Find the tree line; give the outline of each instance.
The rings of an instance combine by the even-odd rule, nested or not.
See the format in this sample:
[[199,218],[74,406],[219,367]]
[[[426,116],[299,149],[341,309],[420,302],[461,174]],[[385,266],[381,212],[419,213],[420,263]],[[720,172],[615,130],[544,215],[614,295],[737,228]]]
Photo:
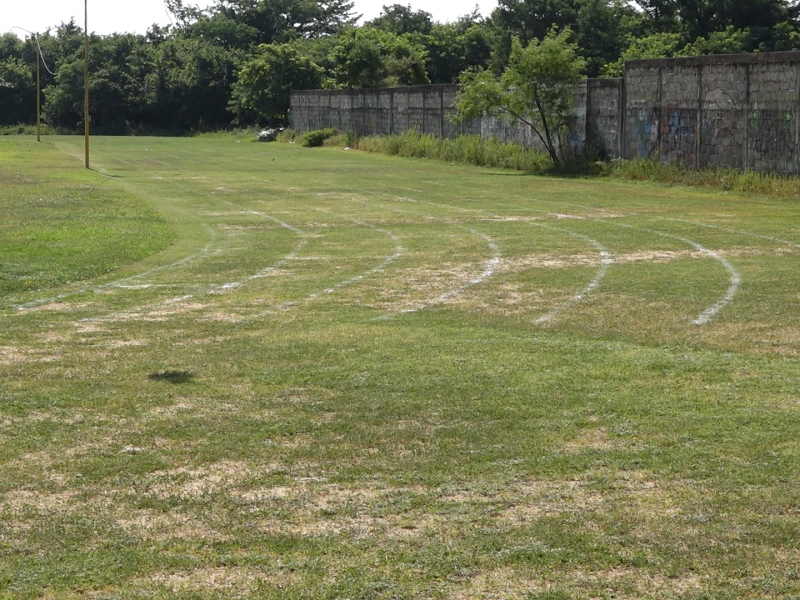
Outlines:
[[[95,132],[111,134],[144,133],[173,133],[283,122],[287,118],[289,89],[351,88],[455,82],[481,73],[501,75],[527,45],[545,40],[549,32],[561,32],[580,56],[581,74],[588,76],[621,76],[626,59],[800,49],[800,7],[797,0],[499,0],[498,7],[486,18],[476,10],[450,23],[435,22],[430,13],[399,4],[385,6],[379,17],[361,24],[349,0],[218,0],[205,11],[179,0],[165,0],[175,24],[165,27],[155,25],[145,34],[90,35],[90,111]],[[10,33],[0,36],[0,126],[34,122],[36,101],[35,63],[41,55],[47,67],[42,69],[43,115],[46,124],[69,131],[80,128],[83,116],[83,30],[72,20],[38,36],[22,40]]]

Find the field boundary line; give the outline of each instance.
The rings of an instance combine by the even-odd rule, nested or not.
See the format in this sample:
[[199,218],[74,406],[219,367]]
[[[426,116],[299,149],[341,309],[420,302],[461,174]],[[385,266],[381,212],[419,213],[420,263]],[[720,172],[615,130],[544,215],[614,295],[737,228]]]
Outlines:
[[[728,271],[730,283],[725,295],[716,303],[703,311],[692,321],[692,325],[704,325],[708,323],[722,310],[733,301],[741,286],[742,282],[741,275],[731,262],[719,254],[688,238],[651,229],[616,222],[606,218],[592,218],[596,222],[601,222],[625,228],[636,229],[660,236],[677,240],[691,246],[703,254],[719,262]],[[545,203],[576,207],[603,212],[607,210],[583,205],[554,201],[544,201],[533,198],[529,198],[522,196],[515,196],[521,199],[539,203]],[[761,236],[754,233],[749,235],[783,243],[798,247],[795,244],[767,236]],[[673,220],[706,227],[717,228],[715,226],[690,222],[678,219],[671,219],[659,216],[660,220]],[[625,217],[642,218],[642,214],[624,211],[617,213]],[[546,213],[546,211],[530,209],[539,212]],[[740,233],[733,230],[728,230],[733,233]]]
[[[39,306],[55,302],[86,293],[96,293],[103,290],[112,288],[129,289],[128,282],[147,277],[155,273],[173,268],[194,260],[200,256],[208,254],[217,238],[217,232],[205,223],[206,228],[210,235],[210,239],[203,248],[174,262],[156,267],[140,273],[103,284],[96,285],[46,298],[42,298],[14,306],[17,311],[23,312]],[[164,287],[158,285],[146,284],[140,284],[139,288]]]
[[395,242],[395,252],[387,257],[379,264],[360,274],[339,282],[319,292],[314,292],[303,297],[298,300],[293,300],[282,303],[254,315],[251,315],[232,321],[236,323],[262,318],[270,314],[296,306],[301,303],[315,300],[326,294],[333,294],[340,289],[358,282],[386,269],[390,264],[405,254],[405,249],[402,244],[399,237],[392,231],[379,227],[350,216],[317,207],[311,207],[315,210],[335,216],[352,222],[360,226],[377,231],[384,234]]
[[595,221],[610,223],[623,228],[636,229],[656,235],[680,241],[695,248],[696,250],[721,263],[728,272],[730,277],[730,284],[726,293],[718,302],[704,310],[691,322],[695,325],[704,325],[711,321],[721,310],[731,303],[741,286],[742,282],[741,275],[729,261],[715,252],[688,238],[683,237],[654,230],[622,223],[617,223],[604,219],[595,219]]
[[[531,225],[554,231],[558,231],[587,241],[597,249],[601,260],[601,265],[594,277],[586,287],[581,290],[570,299],[560,305],[555,309],[544,315],[534,320],[534,323],[539,324],[551,321],[556,316],[571,306],[580,302],[589,294],[599,287],[609,268],[614,262],[613,255],[598,241],[588,236],[562,228],[556,228],[537,223],[528,223]],[[483,214],[502,221],[508,220],[500,215],[493,214],[484,209],[468,209],[447,204],[409,198],[383,193],[378,194],[407,202],[428,204],[434,206],[446,208],[460,212],[469,212]],[[402,312],[413,312],[421,309],[410,309]],[[461,293],[467,286],[455,293]],[[472,232],[481,235],[480,233],[474,231]]]
[[[244,209],[243,212],[268,219],[297,234],[301,238],[289,254],[271,265],[248,277],[246,281],[261,278],[297,255],[308,240],[308,236],[300,230],[274,217],[254,210]],[[81,318],[81,322],[97,322],[132,315],[144,311],[148,311],[161,306],[176,304],[197,297],[198,293],[194,293],[145,304],[124,311],[120,311],[98,317]],[[170,184],[188,193],[218,201],[238,209],[234,203],[174,181]],[[195,257],[194,255],[180,260],[119,281],[124,282],[134,278],[144,277],[158,271],[177,266]],[[245,281],[239,281],[212,286],[201,293],[208,294],[216,294],[241,286]],[[103,151],[98,152],[139,172],[146,172],[132,163]],[[175,166],[148,155],[147,160],[172,168]],[[215,239],[218,235],[208,224],[204,223]],[[161,181],[164,178],[148,175],[150,179]],[[221,183],[214,179],[208,180],[218,184]],[[102,287],[112,287],[111,283]],[[211,241],[207,246],[209,251]]]

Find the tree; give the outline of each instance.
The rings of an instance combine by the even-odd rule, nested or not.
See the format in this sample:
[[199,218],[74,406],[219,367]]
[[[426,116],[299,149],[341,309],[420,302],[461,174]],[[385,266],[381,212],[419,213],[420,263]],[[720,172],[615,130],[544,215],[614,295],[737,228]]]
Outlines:
[[559,32],[553,27],[542,40],[534,39],[524,48],[517,38],[512,39],[512,48],[508,66],[498,80],[488,71],[467,71],[461,75],[461,85],[455,101],[456,121],[463,122],[487,114],[499,116],[513,122],[519,122],[528,126],[541,141],[556,167],[562,163],[560,137],[570,124],[570,110],[573,105],[573,88],[582,78],[585,62],[578,54],[576,44],[569,42],[573,32],[568,29]]
[[399,4],[395,4],[391,6],[384,6],[379,17],[366,23],[366,25],[377,29],[381,29],[399,35],[410,33],[417,33],[426,34],[430,33],[433,26],[432,14],[422,10],[414,11],[412,10],[410,5],[406,6]]
[[330,58],[331,62],[336,65],[334,74],[337,84],[350,88],[373,87],[386,87],[400,85],[418,85],[430,83],[425,66],[429,55],[424,47],[411,41],[407,35],[400,36],[369,27],[350,29],[339,36]]
[[625,62],[629,60],[673,57],[678,56],[683,45],[680,34],[676,33],[658,33],[639,39],[634,39],[618,60],[612,63],[606,64],[601,70],[601,77],[619,77],[623,76]]
[[468,68],[482,68],[486,66],[491,56],[491,44],[486,31],[483,27],[477,24],[472,24],[465,28],[459,23],[450,23],[442,24],[436,23],[428,35],[411,35],[412,39],[427,49],[429,57],[427,68],[431,83],[452,83],[457,81],[459,74]]
[[[355,24],[358,17],[352,13],[354,2],[347,0],[331,0],[323,1],[301,0],[215,0],[215,4],[207,11],[202,12],[192,24],[187,24],[186,28],[190,33],[200,35],[208,29],[228,31],[236,34],[234,38],[245,44],[261,44],[284,43],[297,39],[309,39],[333,34],[344,28]],[[234,23],[249,29],[234,28]],[[246,32],[251,32],[253,36],[251,40]]]
[[261,45],[257,55],[244,62],[238,73],[238,80],[234,86],[229,110],[235,114],[237,122],[256,119],[260,120],[265,119],[271,123],[278,122],[285,122],[288,116],[290,93],[291,89],[314,89],[320,86],[322,78],[322,69],[308,58],[301,55],[297,48],[290,45]]

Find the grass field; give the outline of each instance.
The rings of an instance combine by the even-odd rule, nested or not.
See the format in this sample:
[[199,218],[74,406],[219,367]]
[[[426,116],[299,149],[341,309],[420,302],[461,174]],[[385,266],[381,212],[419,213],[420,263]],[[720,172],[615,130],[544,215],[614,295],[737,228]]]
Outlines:
[[800,598],[800,201],[592,180],[559,179],[343,151],[222,139],[97,138],[93,142],[93,172],[83,171],[81,138],[50,138],[42,146],[29,139],[0,139],[0,586],[0,598],[232,598],[333,599]]

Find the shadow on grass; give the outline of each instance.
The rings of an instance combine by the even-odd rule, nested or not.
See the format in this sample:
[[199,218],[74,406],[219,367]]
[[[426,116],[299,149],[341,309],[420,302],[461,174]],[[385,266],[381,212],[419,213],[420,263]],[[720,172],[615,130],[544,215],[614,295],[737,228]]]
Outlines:
[[178,384],[190,382],[194,376],[190,371],[182,371],[170,370],[168,371],[163,371],[149,374],[148,379],[155,381],[166,381],[173,384]]

